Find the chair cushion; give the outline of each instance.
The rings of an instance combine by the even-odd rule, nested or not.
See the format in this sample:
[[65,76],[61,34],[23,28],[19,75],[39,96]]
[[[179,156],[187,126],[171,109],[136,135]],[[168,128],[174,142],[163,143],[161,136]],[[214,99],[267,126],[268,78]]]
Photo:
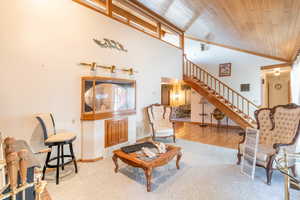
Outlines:
[[[273,147],[270,145],[259,144],[258,147],[256,157],[256,163],[265,167],[267,166],[268,158],[272,155],[276,153]],[[240,144],[239,149],[240,147],[240,151],[243,155],[244,148],[244,144]]]
[[62,142],[69,142],[73,141],[76,137],[77,136],[73,133],[69,132],[60,132],[62,133],[58,133],[49,137],[45,142],[45,144],[61,143]]
[[170,136],[174,134],[173,125],[169,120],[162,120],[160,121],[156,124],[154,126],[155,133],[159,138],[159,136],[163,137]]

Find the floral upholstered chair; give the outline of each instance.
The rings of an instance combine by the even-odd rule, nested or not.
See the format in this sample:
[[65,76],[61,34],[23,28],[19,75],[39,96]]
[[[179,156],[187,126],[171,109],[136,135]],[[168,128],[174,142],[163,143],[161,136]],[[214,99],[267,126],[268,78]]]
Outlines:
[[[256,166],[262,167],[266,169],[267,181],[268,184],[271,184],[272,172],[276,168],[276,164],[274,161],[277,155],[282,153],[284,148],[291,153],[295,153],[298,145],[299,128],[300,114],[300,106],[293,104],[289,104],[285,105],[280,105],[273,108],[264,108],[260,109],[255,112],[255,116],[257,121],[258,128],[260,132],[259,141],[256,158]],[[237,158],[238,156],[238,164],[240,164],[243,153],[243,148],[245,140],[245,134],[243,140],[239,144]]]
[[156,139],[154,138],[163,137],[173,137],[173,141],[176,142],[176,139],[175,132],[173,124],[170,119],[171,117],[172,109],[171,107],[158,104],[154,104],[147,107],[147,111],[151,128],[152,130],[152,135],[154,141]]

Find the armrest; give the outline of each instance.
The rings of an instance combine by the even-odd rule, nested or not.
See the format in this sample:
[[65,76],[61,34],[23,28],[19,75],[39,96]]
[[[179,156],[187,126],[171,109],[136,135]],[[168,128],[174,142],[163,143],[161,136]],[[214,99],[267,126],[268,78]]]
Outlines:
[[293,147],[291,146],[295,145],[295,143],[283,144],[285,143],[277,143],[273,144],[273,148],[276,150],[276,153],[279,153],[281,148],[285,147],[289,148],[287,147]]

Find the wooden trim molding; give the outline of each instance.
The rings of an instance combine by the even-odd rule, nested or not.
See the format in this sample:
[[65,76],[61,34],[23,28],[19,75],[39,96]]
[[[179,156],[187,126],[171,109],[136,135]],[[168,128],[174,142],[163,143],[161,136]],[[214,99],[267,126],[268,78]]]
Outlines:
[[291,61],[283,58],[273,56],[260,53],[252,51],[242,49],[226,45],[209,41],[197,38],[192,36],[186,35],[184,36],[188,39],[190,39],[196,41],[202,42],[213,45],[229,49],[242,52],[266,58],[276,60],[283,62],[289,62]]
[[87,163],[94,162],[98,161],[103,160],[103,157],[96,157],[98,158],[90,159],[79,159],[77,162]]
[[286,68],[291,67],[292,63],[288,62],[284,63],[273,65],[263,66],[262,65],[261,70],[268,70],[278,68]]
[[[103,119],[114,118],[123,116],[132,115],[136,114],[137,99],[136,92],[137,92],[136,87],[136,80],[118,78],[110,77],[90,76],[83,76],[85,77],[81,77],[81,119],[82,121],[99,120]],[[127,83],[131,84],[135,92],[134,100],[135,102],[134,108],[129,110],[123,110],[110,112],[106,112],[96,113],[95,109],[96,105],[95,98],[95,91],[96,81],[100,81],[110,83]],[[89,112],[84,112],[84,108],[85,104],[84,100],[85,86],[85,81],[88,81],[86,80],[94,82],[93,83],[93,91],[94,89],[93,96],[93,111]]]

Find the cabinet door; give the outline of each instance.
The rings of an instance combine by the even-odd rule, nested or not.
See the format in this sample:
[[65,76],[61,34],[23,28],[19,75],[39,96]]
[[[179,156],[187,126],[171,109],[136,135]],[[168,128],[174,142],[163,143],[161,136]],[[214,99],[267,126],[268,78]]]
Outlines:
[[105,123],[105,147],[109,147],[112,146],[128,141],[128,119],[126,118],[124,119],[118,119],[106,120]]
[[128,119],[126,118],[127,119],[123,119],[119,120],[119,143],[127,142],[128,140]]
[[115,145],[119,143],[119,134],[118,125],[118,121],[114,120],[106,120],[105,123],[105,147],[109,147]]

